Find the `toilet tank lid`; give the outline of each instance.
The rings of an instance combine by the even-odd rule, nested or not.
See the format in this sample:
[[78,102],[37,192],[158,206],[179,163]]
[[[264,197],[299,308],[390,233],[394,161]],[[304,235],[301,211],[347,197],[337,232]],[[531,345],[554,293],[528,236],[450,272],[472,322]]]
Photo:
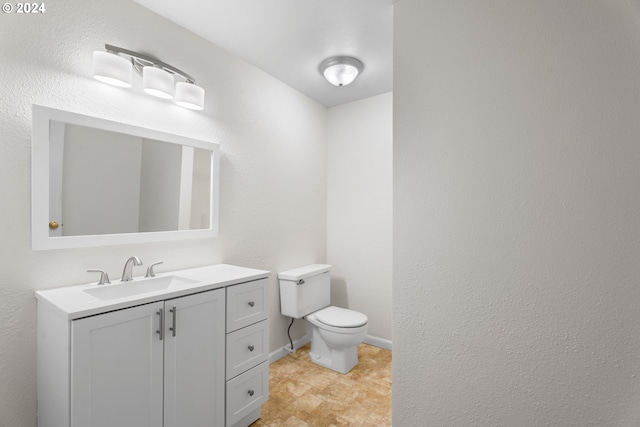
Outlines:
[[315,313],[316,318],[321,322],[327,325],[336,327],[349,328],[360,327],[368,323],[368,317],[364,314],[360,312],[348,309],[345,309],[340,307],[330,306]]
[[278,274],[278,278],[281,280],[285,280],[296,281],[328,272],[330,271],[332,265],[320,264],[313,264],[285,271]]

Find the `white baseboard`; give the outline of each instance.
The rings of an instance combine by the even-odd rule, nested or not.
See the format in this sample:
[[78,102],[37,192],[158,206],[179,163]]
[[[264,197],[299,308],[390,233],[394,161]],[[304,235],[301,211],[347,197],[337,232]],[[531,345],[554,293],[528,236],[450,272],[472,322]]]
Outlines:
[[[281,347],[270,353],[269,358],[269,363],[272,363],[287,355],[291,353],[290,345],[288,342],[285,346]],[[293,341],[294,351],[310,342],[310,338],[306,334],[298,339]]]
[[[364,338],[364,343],[383,349],[392,350],[392,341],[368,335]],[[269,358],[269,363],[272,363],[289,354],[292,352],[289,344],[284,345],[286,346],[281,347],[270,353]],[[306,334],[298,339],[293,341],[294,351],[310,342],[310,338]]]
[[392,350],[392,341],[385,339],[376,337],[369,335],[367,335],[364,340],[364,343],[380,348],[390,350]]

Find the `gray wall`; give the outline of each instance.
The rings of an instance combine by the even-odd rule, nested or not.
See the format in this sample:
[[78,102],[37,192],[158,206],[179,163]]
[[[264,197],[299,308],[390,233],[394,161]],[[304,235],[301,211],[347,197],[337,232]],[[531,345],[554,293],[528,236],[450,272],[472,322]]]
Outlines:
[[364,313],[369,317],[367,342],[387,348],[391,347],[392,231],[392,93],[383,94],[328,109],[328,187],[327,260],[332,266],[332,303],[342,307],[347,307]]
[[393,427],[434,426],[640,426],[640,216],[640,191],[640,3],[628,0],[543,0],[539,1],[401,0],[395,4],[394,115],[394,340]]

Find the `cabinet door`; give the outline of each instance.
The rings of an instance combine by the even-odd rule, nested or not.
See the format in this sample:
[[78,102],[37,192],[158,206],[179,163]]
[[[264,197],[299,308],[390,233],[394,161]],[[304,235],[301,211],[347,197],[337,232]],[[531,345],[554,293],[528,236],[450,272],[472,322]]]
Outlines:
[[158,314],[164,304],[153,303],[76,320],[71,324],[71,427],[161,427],[163,410],[163,385],[162,381],[163,359],[163,344],[158,335],[160,319]]
[[225,359],[225,297],[224,288],[165,301],[165,406],[164,427],[208,427],[224,425]]

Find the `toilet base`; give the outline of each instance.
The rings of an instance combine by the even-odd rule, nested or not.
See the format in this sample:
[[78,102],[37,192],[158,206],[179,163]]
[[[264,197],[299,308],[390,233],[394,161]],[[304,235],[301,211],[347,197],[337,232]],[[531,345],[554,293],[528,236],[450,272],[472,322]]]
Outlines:
[[310,350],[309,356],[312,362],[327,368],[344,374],[348,373],[351,369],[357,365],[358,361],[357,346],[353,346],[341,349],[328,348],[328,355],[326,352],[324,355],[319,352],[314,352],[314,347],[312,342],[311,352]]
[[357,345],[348,345],[344,347],[337,348],[328,345],[321,335],[319,329],[306,318],[306,327],[308,336],[310,337],[311,345],[309,356],[312,362],[340,373],[345,374],[349,372],[358,362],[358,354]]

